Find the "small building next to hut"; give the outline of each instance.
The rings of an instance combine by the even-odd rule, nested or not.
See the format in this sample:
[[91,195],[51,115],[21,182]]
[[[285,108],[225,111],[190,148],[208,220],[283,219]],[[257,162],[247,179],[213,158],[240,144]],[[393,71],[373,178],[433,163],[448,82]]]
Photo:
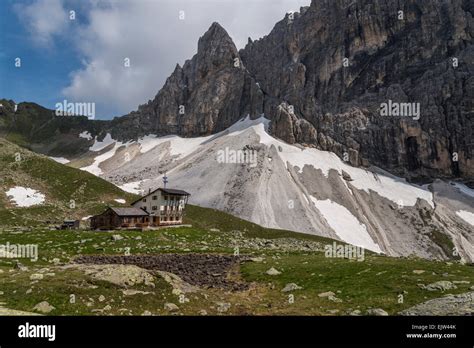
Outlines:
[[79,229],[80,227],[80,220],[64,220],[61,226],[57,227],[62,230],[69,229]]
[[142,228],[148,226],[148,213],[140,209],[131,207],[122,208],[116,207],[110,207],[101,214],[91,217],[91,229],[102,229],[106,230],[108,229],[131,228]]
[[148,194],[133,202],[131,207],[122,208],[110,207],[102,213],[91,218],[91,229],[142,229],[146,228],[182,224],[183,220],[184,212],[190,194],[182,190],[163,188],[159,188],[153,191],[150,190]]

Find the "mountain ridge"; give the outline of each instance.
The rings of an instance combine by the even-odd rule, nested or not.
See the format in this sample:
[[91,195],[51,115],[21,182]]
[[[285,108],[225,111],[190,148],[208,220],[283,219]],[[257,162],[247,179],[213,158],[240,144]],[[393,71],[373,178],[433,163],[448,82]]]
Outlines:
[[[248,44],[238,52],[229,34],[215,21],[199,40],[197,53],[182,66],[178,65],[154,98],[131,113],[104,123],[96,130],[100,140],[109,131],[116,140],[126,141],[150,134],[165,135],[170,134],[191,137],[213,134],[228,128],[238,120],[248,115],[253,119],[263,114],[272,121],[270,133],[290,144],[297,143],[333,152],[354,166],[376,165],[395,174],[413,180],[427,181],[431,178],[459,178],[474,180],[474,146],[468,141],[473,137],[472,107],[474,80],[470,77],[474,71],[474,29],[473,10],[468,1],[460,0],[441,4],[412,0],[400,6],[392,2],[362,0],[354,3],[338,0],[334,2],[316,1],[277,22],[269,34]],[[387,101],[398,103],[417,103],[422,111],[418,121],[407,117],[380,117],[380,106]],[[456,67],[451,66],[453,57],[459,61]],[[444,19],[438,15],[441,10],[446,14]]]

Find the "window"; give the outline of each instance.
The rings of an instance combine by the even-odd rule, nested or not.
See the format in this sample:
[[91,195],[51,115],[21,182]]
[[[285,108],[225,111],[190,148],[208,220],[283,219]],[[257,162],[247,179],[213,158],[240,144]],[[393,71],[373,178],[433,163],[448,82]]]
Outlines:
[[157,206],[152,206],[152,210],[157,210],[158,209]]
[[152,197],[153,200],[157,200],[157,196],[156,195]]
[[146,202],[146,198],[145,199],[144,197],[143,202]]

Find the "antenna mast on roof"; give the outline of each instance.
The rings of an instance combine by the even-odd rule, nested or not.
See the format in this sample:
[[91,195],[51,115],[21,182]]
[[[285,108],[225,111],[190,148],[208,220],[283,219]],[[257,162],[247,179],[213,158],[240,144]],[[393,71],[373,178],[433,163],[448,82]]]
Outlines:
[[166,189],[166,185],[168,182],[168,176],[167,178],[166,173],[165,171],[163,178],[164,189],[165,187]]

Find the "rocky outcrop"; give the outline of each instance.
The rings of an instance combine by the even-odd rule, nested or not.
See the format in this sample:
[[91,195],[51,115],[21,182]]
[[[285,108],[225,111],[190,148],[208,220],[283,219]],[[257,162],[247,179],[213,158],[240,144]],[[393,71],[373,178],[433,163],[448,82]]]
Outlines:
[[[244,48],[238,51],[228,33],[215,22],[199,40],[196,54],[182,66],[177,66],[155,98],[129,114],[109,122],[81,120],[81,124],[72,124],[68,118],[53,118],[51,112],[42,110],[49,127],[43,127],[43,118],[36,128],[29,126],[34,115],[24,122],[6,122],[8,105],[0,113],[0,134],[20,133],[32,142],[42,142],[42,146],[32,147],[37,151],[55,156],[68,152],[74,155],[88,144],[84,139],[77,140],[77,132],[86,129],[100,140],[109,131],[115,139],[126,141],[152,133],[159,135],[177,134],[186,137],[207,135],[221,131],[248,114],[253,120],[263,113],[271,122],[271,134],[290,143],[297,143],[333,152],[354,166],[376,165],[398,175],[413,179],[430,179],[434,177],[457,177],[474,181],[473,105],[474,101],[474,6],[472,0],[455,0],[447,2],[416,0],[400,2],[385,0],[313,0],[310,6],[301,8],[299,12],[287,14],[267,36],[255,41],[250,40]],[[77,142],[67,148],[71,138],[65,136],[73,132]],[[27,107],[20,104],[20,111]]]
[[[472,137],[474,48],[473,41],[474,27],[472,2],[459,0],[443,3],[411,0],[400,4],[387,0],[353,2],[348,0],[325,1],[314,0],[309,7],[301,8],[299,13],[289,14],[273,28],[270,34],[259,40],[251,41],[239,53],[226,31],[215,22],[199,41],[197,54],[182,67],[178,65],[156,98],[129,115],[115,120],[112,125],[117,138],[127,138],[147,133],[167,134],[174,133],[188,137],[214,133],[224,129],[248,113],[253,119],[263,113],[272,121],[272,131],[274,135],[290,143],[299,143],[334,152],[354,165],[374,164],[406,177],[473,177],[474,169]],[[383,103],[400,106],[408,116],[380,116]],[[411,103],[420,113],[406,109],[409,105],[399,103]]]
[[138,110],[122,118],[115,119],[112,123],[112,134],[120,139],[128,139],[141,135],[152,133],[160,135],[175,134],[187,136],[207,135],[227,128],[242,116],[251,112],[263,112],[263,95],[252,77],[246,71],[236,47],[227,32],[217,23],[213,23],[207,32],[199,39],[197,54],[190,60],[186,61],[183,67],[177,66],[155,98],[144,105],[140,106]]
[[454,295],[451,294],[441,298],[436,298],[414,306],[399,313],[400,315],[417,316],[421,315],[428,316],[454,316],[452,315],[461,316],[472,315],[474,312],[473,298],[474,292],[470,292],[466,293]]
[[[318,139],[314,144],[322,149],[332,151],[358,165],[371,163],[405,176],[452,176],[473,177],[474,171],[472,136],[473,64],[473,41],[474,27],[472,2],[459,0],[446,3],[419,1],[407,1],[402,4],[386,0],[353,2],[345,0],[330,1],[314,0],[310,7],[301,9],[300,13],[287,16],[279,22],[268,36],[248,44],[240,53],[247,69],[259,84],[265,96],[265,115],[273,120],[280,120],[278,108],[282,100],[294,106],[294,116],[283,121],[284,126],[272,128],[275,135],[287,141],[294,140],[288,133],[301,118],[308,121],[312,127],[306,127],[298,142],[304,142],[317,131]],[[396,103],[419,103],[420,117],[381,116],[380,106],[390,100]]]

